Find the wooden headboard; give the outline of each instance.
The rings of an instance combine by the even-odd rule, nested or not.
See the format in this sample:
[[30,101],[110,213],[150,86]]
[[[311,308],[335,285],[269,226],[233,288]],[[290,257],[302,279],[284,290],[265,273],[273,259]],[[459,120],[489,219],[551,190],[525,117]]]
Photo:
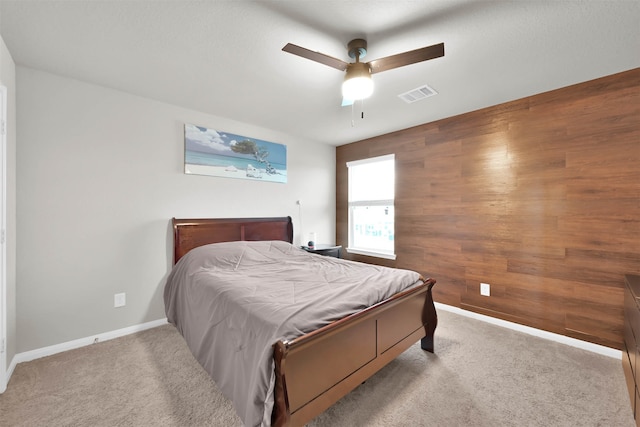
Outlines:
[[246,241],[279,240],[293,243],[293,227],[291,217],[274,217],[270,218],[239,218],[213,219],[209,218],[201,219],[172,219],[174,235],[174,264],[191,249],[208,244],[232,241]]

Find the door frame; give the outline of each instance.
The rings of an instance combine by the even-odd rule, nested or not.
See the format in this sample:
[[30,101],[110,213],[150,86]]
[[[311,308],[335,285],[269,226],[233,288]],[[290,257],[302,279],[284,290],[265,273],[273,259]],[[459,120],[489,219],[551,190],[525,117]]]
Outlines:
[[0,85],[0,394],[6,390],[7,382],[7,297],[6,272],[6,173],[7,119],[7,87]]

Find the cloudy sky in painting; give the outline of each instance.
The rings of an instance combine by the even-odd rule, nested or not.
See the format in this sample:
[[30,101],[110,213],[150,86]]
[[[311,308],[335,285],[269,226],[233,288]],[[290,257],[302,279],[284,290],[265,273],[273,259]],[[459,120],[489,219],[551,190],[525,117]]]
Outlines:
[[185,124],[185,138],[186,142],[196,144],[196,146],[205,147],[209,149],[205,150],[197,149],[197,151],[204,151],[208,152],[210,149],[218,154],[224,154],[228,155],[232,154],[230,145],[236,141],[233,141],[225,143],[223,136],[213,129],[209,129],[188,124]]
[[251,158],[254,156],[235,153],[229,148],[238,141],[249,139],[255,142],[258,146],[266,148],[269,152],[269,160],[276,163],[282,164],[286,164],[286,146],[257,139],[218,131],[203,127],[189,124],[185,124],[185,144],[187,150],[235,157]]

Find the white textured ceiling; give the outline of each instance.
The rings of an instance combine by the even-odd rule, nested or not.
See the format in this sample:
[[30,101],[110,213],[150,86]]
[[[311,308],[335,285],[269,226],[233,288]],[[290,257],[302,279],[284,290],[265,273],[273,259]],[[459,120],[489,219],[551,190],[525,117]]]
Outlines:
[[[340,145],[627,70],[640,67],[640,0],[602,1],[484,1],[470,0],[420,1],[200,1],[0,0],[0,32],[16,64],[34,68],[204,112],[280,131],[308,140]],[[354,110],[340,106],[341,71],[280,51],[289,42],[348,61],[346,45],[352,38],[365,38],[369,45],[366,61],[441,42],[445,42],[445,57],[375,74],[375,94]],[[427,83],[439,94],[409,105],[396,96]]]

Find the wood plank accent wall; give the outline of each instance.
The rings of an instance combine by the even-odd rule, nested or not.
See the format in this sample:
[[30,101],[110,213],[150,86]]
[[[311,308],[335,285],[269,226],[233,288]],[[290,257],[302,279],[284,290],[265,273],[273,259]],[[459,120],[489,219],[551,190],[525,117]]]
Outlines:
[[[640,68],[393,133],[337,147],[336,153],[337,187],[336,220],[336,243],[348,247],[347,161],[396,153],[396,262],[344,253],[345,258],[415,270],[438,280],[433,297],[438,302],[614,348],[622,349],[624,274],[640,274]],[[491,283],[491,297],[480,296],[480,282]]]

